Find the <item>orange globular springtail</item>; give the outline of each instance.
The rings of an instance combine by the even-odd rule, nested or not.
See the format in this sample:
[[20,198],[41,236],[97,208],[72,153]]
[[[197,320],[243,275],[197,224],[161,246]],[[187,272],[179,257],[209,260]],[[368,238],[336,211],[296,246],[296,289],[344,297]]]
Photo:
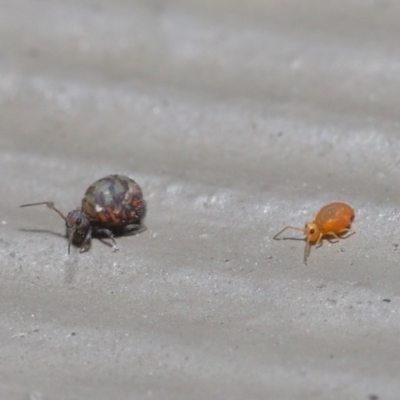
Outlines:
[[327,240],[331,241],[330,236],[338,240],[345,234],[350,232],[350,234],[355,233],[351,229],[351,225],[354,218],[354,210],[347,204],[339,202],[333,202],[322,207],[316,215],[313,222],[307,222],[304,228],[302,228],[291,226],[287,226],[280,231],[272,238],[279,241],[278,237],[287,229],[292,229],[302,231],[306,237],[306,244],[304,252],[304,263],[306,264],[310,253],[311,245],[315,244],[318,248],[323,238],[327,238]]

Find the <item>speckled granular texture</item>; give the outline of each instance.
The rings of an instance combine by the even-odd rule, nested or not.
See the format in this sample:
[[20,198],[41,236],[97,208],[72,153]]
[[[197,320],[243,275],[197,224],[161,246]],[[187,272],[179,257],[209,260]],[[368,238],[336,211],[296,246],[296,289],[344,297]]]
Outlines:
[[[220,0],[112,1],[0,0],[0,188],[0,399],[19,399],[133,399],[194,400],[198,399],[361,400],[398,400],[400,391],[400,212],[399,35],[400,3],[392,1],[246,1]],[[130,176],[141,185],[148,205],[145,233],[118,238],[119,253],[95,239],[89,252],[80,255],[75,247],[68,258],[63,221],[47,207],[18,208],[19,204],[51,199],[65,213],[79,206],[84,190],[95,180],[112,173]],[[335,244],[324,243],[303,265],[304,241],[273,241],[272,236],[288,223],[300,227],[323,206],[332,201],[345,201],[355,209],[354,235]]]

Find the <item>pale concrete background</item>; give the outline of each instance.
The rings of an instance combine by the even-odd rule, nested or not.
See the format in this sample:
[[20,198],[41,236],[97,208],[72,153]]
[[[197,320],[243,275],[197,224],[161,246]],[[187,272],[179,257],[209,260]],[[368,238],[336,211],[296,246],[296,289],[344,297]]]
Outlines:
[[[399,104],[400,98],[399,3],[391,0],[288,1],[232,0],[98,1],[0,0],[0,186],[2,190],[0,200],[0,399],[316,399],[383,400],[400,398],[400,143]],[[94,180],[111,173],[125,173],[140,182],[148,202],[147,231],[137,236],[119,238],[120,253],[113,254],[110,248],[95,239],[89,253],[68,255],[62,219],[45,207],[18,209],[20,203],[53,199],[65,213],[78,205],[84,192]],[[286,224],[303,225],[326,203],[336,200],[348,202],[356,209],[355,235],[342,242],[313,249],[307,267],[302,263],[303,241],[273,241],[272,236]]]

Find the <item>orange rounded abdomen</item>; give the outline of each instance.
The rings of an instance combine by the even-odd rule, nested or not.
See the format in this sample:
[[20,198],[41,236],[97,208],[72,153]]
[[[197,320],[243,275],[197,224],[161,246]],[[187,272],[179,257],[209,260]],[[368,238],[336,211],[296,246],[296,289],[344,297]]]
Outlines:
[[338,202],[333,202],[321,208],[317,214],[315,218],[315,222],[322,233],[332,232],[337,233],[344,229],[349,228],[354,218],[354,210],[348,205],[344,203]]

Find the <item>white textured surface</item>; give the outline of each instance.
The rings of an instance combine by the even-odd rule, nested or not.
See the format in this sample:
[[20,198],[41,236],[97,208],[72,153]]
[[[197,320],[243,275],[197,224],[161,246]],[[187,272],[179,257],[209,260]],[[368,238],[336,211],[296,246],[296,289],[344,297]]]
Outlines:
[[[59,1],[1,0],[0,5],[0,185],[2,192],[0,199],[0,398],[14,399],[283,399],[398,399],[400,391],[400,226],[400,127],[398,110],[400,87],[400,58],[398,49],[400,4],[393,1],[250,1]],[[109,173],[125,173],[141,183],[149,207],[144,234],[118,239],[119,254],[95,239],[89,253],[68,255],[62,220],[45,207],[18,209],[17,204],[52,199],[64,213],[77,206],[86,188],[95,180]],[[287,223],[302,226],[322,205],[335,200],[349,202],[356,210],[355,235],[336,244],[312,250],[308,266],[302,265],[303,241],[272,241],[272,236]]]

